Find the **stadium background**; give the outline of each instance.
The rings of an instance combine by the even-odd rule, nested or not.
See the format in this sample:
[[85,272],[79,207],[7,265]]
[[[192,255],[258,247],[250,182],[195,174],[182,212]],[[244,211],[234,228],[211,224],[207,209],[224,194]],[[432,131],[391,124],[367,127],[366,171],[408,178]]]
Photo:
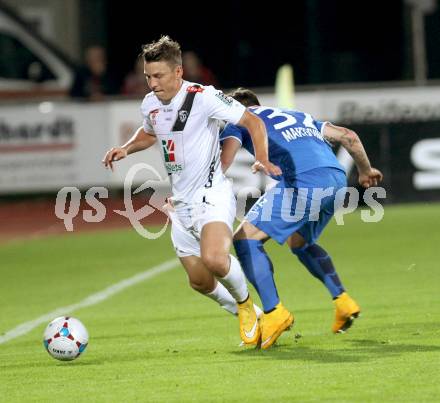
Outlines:
[[[41,344],[42,323],[25,335],[0,344],[0,401],[49,401],[60,389],[69,392],[64,400],[119,401],[123,398],[154,401],[240,401],[256,400],[435,401],[440,392],[434,381],[440,360],[438,255],[440,200],[440,2],[427,0],[354,2],[307,0],[263,6],[245,2],[223,1],[213,10],[203,3],[160,4],[98,0],[1,0],[0,5],[0,47],[8,43],[2,35],[14,31],[1,24],[3,11],[40,44],[40,61],[55,48],[73,76],[88,46],[101,45],[107,51],[109,67],[119,86],[132,68],[141,45],[167,33],[181,43],[183,50],[193,50],[215,74],[223,90],[245,85],[254,89],[266,104],[276,104],[275,81],[278,68],[287,63],[294,68],[296,107],[312,113],[317,118],[349,126],[358,132],[374,164],[385,173],[385,217],[380,223],[364,224],[356,213],[347,217],[343,228],[332,224],[323,239],[348,285],[365,310],[365,317],[347,338],[334,340],[328,332],[332,310],[326,295],[282,248],[271,245],[281,295],[299,318],[298,328],[280,340],[280,347],[266,355],[237,349],[234,322],[188,288],[182,271],[174,270],[98,305],[73,312],[85,322],[92,336],[89,351],[70,367],[49,360]],[[108,147],[123,142],[140,123],[139,97],[116,94],[94,102],[71,100],[65,83],[55,90],[31,74],[19,82],[3,75],[22,56],[4,46],[0,50],[0,339],[17,326],[84,298],[174,257],[168,234],[155,241],[142,239],[121,215],[124,178],[133,162],[151,162],[159,169],[157,149],[121,164],[114,175],[104,170],[99,163]],[[82,199],[72,234],[55,214],[56,192],[66,185],[80,188]],[[109,188],[109,197],[100,199],[106,207],[105,220],[95,223],[85,222],[82,212],[91,208],[85,201],[86,191],[94,185]],[[264,188],[266,178],[249,175],[249,158],[241,154],[232,171],[236,192],[248,185]],[[166,220],[162,212],[155,210],[141,222],[150,229]],[[151,191],[132,197],[135,210],[147,204]],[[356,175],[349,159],[335,149],[346,165],[353,186]],[[223,384],[218,382],[218,371],[224,371]],[[152,178],[139,176],[137,184]]]

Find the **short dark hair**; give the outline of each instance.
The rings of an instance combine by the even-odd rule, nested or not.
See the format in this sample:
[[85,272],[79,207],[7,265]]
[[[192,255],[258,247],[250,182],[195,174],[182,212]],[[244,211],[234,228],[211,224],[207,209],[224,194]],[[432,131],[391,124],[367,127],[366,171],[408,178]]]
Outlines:
[[141,54],[146,63],[151,62],[165,61],[174,66],[182,65],[182,61],[181,50],[180,46],[178,42],[174,41],[168,36],[162,36],[159,40],[143,45]]
[[258,99],[256,94],[252,91],[248,89],[241,87],[240,87],[228,94],[229,96],[233,98],[247,107],[256,105],[260,106],[260,103]]

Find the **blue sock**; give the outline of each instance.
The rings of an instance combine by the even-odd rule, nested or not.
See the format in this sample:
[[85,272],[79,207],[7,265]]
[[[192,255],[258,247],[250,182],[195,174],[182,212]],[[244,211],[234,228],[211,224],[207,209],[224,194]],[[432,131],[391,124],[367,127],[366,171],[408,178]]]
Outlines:
[[294,254],[296,254],[299,259],[309,272],[323,283],[334,299],[343,292],[345,291],[337,274],[330,257],[325,250],[315,243],[302,248],[291,249]]
[[263,305],[263,309],[265,313],[272,311],[279,302],[279,298],[273,277],[273,266],[263,247],[263,243],[260,241],[248,239],[234,241],[234,246],[240,263],[247,278],[256,289]]

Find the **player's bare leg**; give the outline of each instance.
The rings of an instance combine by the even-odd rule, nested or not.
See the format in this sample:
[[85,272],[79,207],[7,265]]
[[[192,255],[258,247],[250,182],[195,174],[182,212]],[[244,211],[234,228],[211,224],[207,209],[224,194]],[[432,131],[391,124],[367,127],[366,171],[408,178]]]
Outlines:
[[239,226],[236,230],[234,234],[234,241],[244,239],[251,239],[261,241],[265,241],[270,237],[266,233],[250,223],[248,221],[244,220]]
[[287,243],[290,248],[292,249],[301,248],[305,246],[306,242],[302,236],[298,233],[294,233],[287,239]]
[[245,344],[256,344],[259,340],[261,335],[257,317],[252,300],[249,294],[245,277],[238,261],[234,256],[229,254],[232,241],[232,233],[229,227],[223,222],[211,222],[203,226],[201,234],[200,249],[201,247],[201,259],[206,267],[225,287],[235,299],[237,302],[240,325],[240,336]]
[[235,300],[229,292],[204,265],[200,257],[194,256],[189,256],[185,257],[181,257],[180,260],[186,271],[190,285],[193,289],[217,302],[222,308],[236,316],[237,314],[237,305]]

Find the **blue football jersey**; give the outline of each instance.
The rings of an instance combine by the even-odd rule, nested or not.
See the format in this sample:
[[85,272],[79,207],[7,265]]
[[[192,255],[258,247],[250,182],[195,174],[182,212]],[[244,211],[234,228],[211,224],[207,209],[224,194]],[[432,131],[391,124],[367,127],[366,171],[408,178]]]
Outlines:
[[[266,127],[269,144],[269,158],[271,162],[279,166],[283,172],[283,177],[287,180],[295,180],[298,174],[321,167],[331,167],[343,170],[330,145],[323,137],[322,130],[325,123],[314,119],[311,115],[304,112],[261,106],[247,108],[262,119]],[[251,138],[247,129],[236,125],[227,124],[220,135],[220,141],[230,137],[236,138],[246,150],[255,155]]]

